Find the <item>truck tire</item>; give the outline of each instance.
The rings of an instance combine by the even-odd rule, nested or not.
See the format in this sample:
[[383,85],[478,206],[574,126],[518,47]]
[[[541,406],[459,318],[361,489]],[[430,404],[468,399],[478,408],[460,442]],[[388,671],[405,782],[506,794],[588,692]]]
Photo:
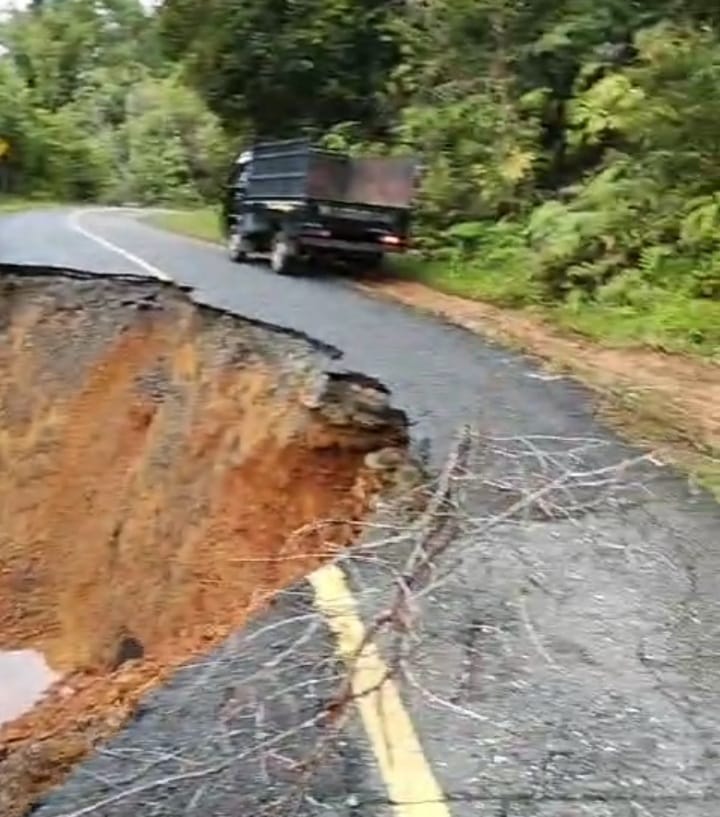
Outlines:
[[295,253],[295,248],[292,241],[283,233],[279,233],[273,237],[270,259],[270,265],[273,272],[280,275],[291,275],[297,272],[298,262]]
[[236,230],[233,230],[230,234],[227,243],[227,252],[231,261],[238,263],[243,261],[247,258],[248,252],[247,240]]

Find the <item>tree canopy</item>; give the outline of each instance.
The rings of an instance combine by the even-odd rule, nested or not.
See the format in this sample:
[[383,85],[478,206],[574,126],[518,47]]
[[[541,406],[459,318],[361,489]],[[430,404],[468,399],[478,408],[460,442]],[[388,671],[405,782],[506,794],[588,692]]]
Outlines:
[[212,113],[198,92],[180,80],[178,68],[163,57],[156,25],[139,0],[45,0],[24,12],[16,12],[0,27],[0,39],[6,50],[0,63],[0,133],[11,143],[10,169],[16,188],[38,190],[69,199],[132,200],[196,200],[209,193],[226,157],[225,133],[219,119]]

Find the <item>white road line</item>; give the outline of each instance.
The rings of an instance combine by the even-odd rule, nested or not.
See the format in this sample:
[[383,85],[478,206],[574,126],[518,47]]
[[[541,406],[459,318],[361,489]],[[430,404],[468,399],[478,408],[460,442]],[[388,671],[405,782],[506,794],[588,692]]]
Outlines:
[[119,255],[151,276],[162,281],[172,281],[171,277],[163,271],[136,255],[93,232],[81,223],[81,216],[91,213],[112,212],[112,208],[104,208],[100,210],[75,210],[67,216],[67,224],[73,230],[106,249]]
[[546,373],[534,373],[526,373],[525,376],[530,379],[539,380],[545,382],[554,382],[562,380],[567,379],[565,375],[561,375]]

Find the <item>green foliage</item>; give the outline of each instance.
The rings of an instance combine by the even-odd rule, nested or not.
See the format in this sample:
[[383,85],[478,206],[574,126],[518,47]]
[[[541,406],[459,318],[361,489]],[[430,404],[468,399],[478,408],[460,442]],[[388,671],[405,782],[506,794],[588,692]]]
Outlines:
[[[708,22],[703,10],[667,2],[647,3],[642,11],[627,3],[601,4],[571,0],[561,4],[482,2],[472,4],[447,0],[421,6],[403,22],[405,63],[396,70],[389,94],[404,101],[395,131],[397,140],[418,150],[428,166],[421,197],[420,225],[426,240],[419,243],[433,258],[425,275],[434,285],[466,295],[519,305],[543,302],[567,326],[620,343],[634,341],[670,349],[715,354],[720,350],[720,138],[720,37],[715,29],[693,24],[692,15]],[[497,258],[494,222],[513,233],[511,254]]]
[[107,153],[107,146],[84,127],[83,117],[69,105],[52,112],[42,111],[40,116],[43,138],[43,159],[44,181],[50,191],[60,199],[71,200],[85,200],[94,198],[109,180],[111,168]]
[[10,155],[4,161],[14,175],[22,176],[28,173],[35,174],[40,165],[42,153],[42,136],[38,114],[34,108],[29,90],[12,62],[0,59],[0,134],[10,145]]
[[61,199],[121,201],[199,200],[214,194],[228,153],[223,128],[199,95],[179,82],[171,68],[158,58],[157,39],[139,0],[68,0],[43,3],[40,10],[14,14],[0,32],[0,42],[5,42],[6,54],[0,61],[0,134],[12,144],[7,162],[12,189],[18,192],[41,191]]
[[44,3],[40,12],[17,14],[7,27],[3,38],[19,71],[32,93],[34,103],[44,109],[55,110],[74,100],[89,74],[101,67],[120,70],[129,63],[146,63],[155,61],[152,32],[148,29],[146,16],[139,0],[64,0]]
[[304,128],[316,133],[340,121],[370,121],[378,118],[378,93],[396,56],[393,39],[386,29],[387,19],[397,12],[398,3],[385,0],[294,0],[290,2],[269,2],[265,0],[205,0],[201,3],[187,0],[166,0],[159,14],[160,30],[168,55],[183,62],[188,80],[203,93],[213,109],[239,130],[250,126],[255,133],[274,136],[293,135]]
[[720,302],[693,298],[664,289],[648,287],[642,282],[642,293],[634,293],[631,287],[627,290],[635,304],[618,305],[613,299],[569,301],[556,307],[552,313],[561,325],[607,343],[619,346],[641,344],[669,352],[688,352],[712,357],[717,355],[720,344]]
[[149,80],[134,87],[127,100],[128,115],[124,131],[127,153],[124,196],[142,202],[170,200],[192,202],[211,195],[224,169],[227,150],[223,133],[217,118],[209,112],[198,95],[171,78],[162,80]]
[[531,192],[537,154],[538,122],[512,113],[513,123],[512,129],[507,121],[509,113],[496,103],[491,94],[477,93],[434,103],[415,104],[406,108],[397,129],[399,141],[421,155],[426,163],[422,192],[423,216],[429,222],[443,226],[451,224],[459,219],[480,219],[518,212]]
[[[579,93],[569,109],[574,144],[614,144],[621,149],[606,149],[600,171],[586,178],[567,205],[548,204],[555,218],[545,218],[543,208],[530,219],[530,232],[538,252],[538,275],[558,294],[578,286],[602,299],[610,292],[625,291],[631,279],[642,293],[642,283],[694,298],[720,296],[717,265],[720,213],[718,194],[720,187],[720,143],[717,139],[717,112],[720,101],[720,42],[710,34],[664,23],[636,34],[637,60],[620,72],[605,75]],[[618,290],[612,280],[616,275],[622,284]],[[537,222],[545,228],[538,235]]]

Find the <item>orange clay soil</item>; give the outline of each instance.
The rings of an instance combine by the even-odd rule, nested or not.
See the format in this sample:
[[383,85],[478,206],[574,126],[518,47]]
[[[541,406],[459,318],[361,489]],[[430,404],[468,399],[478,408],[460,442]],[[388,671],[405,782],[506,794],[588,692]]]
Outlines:
[[438,316],[471,331],[502,343],[509,343],[548,362],[552,368],[568,372],[611,399],[603,402],[602,408],[609,419],[634,438],[647,436],[647,442],[672,456],[672,443],[684,443],[711,455],[720,451],[720,367],[717,363],[646,349],[607,349],[587,339],[557,330],[538,317],[438,292],[422,284],[402,281],[379,281],[360,284],[361,288],[370,294],[394,300]]
[[7,817],[23,814],[46,788],[62,779],[77,761],[130,717],[140,697],[186,660],[218,643],[277,592],[352,542],[355,522],[365,514],[376,488],[362,463],[369,450],[406,443],[404,418],[387,407],[386,396],[371,383],[323,377],[324,355],[308,342],[200,308],[175,289],[157,284],[45,275],[2,279],[0,295],[0,649],[37,648],[64,677],[35,710],[0,729],[0,813]]

